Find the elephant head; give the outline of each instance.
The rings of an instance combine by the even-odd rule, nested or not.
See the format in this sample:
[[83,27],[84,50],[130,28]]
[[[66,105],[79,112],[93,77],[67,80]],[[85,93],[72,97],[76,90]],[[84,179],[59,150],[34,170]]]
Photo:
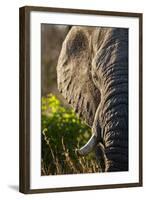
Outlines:
[[91,150],[96,150],[97,154],[102,155],[104,162],[104,167],[103,171],[128,171],[128,30],[123,28],[107,28],[74,26],[70,30],[63,43],[57,66],[57,75],[58,89],[67,100],[69,104],[71,104],[75,111],[92,129],[92,135],[88,143],[77,151],[81,155],[87,155]]

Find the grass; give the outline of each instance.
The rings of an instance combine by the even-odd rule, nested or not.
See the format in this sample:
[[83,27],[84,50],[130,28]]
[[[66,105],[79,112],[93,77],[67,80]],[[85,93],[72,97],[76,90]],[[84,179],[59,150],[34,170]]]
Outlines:
[[72,174],[85,173],[91,173],[98,172],[99,170],[95,157],[94,153],[91,153],[85,157],[81,157],[76,154],[76,149],[82,146],[87,142],[91,135],[91,129],[84,123],[78,118],[72,109],[63,107],[60,101],[54,96],[54,95],[50,94],[45,97],[42,97],[42,114],[41,121],[42,133],[41,137],[42,139],[42,149],[41,170],[41,174],[44,175]]

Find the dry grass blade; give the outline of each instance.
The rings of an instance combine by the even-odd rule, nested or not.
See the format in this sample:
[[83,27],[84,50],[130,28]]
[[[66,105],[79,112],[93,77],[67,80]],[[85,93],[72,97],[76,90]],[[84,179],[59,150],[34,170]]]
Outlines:
[[65,146],[63,136],[62,139],[62,145],[64,152],[64,154],[66,159],[66,163],[70,166],[68,167],[72,167],[70,168],[75,172],[73,173],[78,173],[79,171],[78,170],[74,164],[74,163],[71,158],[69,154],[69,152],[66,148]]

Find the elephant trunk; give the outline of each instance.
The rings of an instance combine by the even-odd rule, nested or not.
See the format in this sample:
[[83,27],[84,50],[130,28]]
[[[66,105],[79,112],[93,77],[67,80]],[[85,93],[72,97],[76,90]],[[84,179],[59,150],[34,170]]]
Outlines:
[[[104,86],[104,91],[102,108],[101,112],[100,119],[102,126],[102,134],[101,136],[103,139],[105,150],[105,167],[106,165],[105,171],[127,171],[128,169],[128,69],[123,68],[122,67],[120,71],[115,70],[115,72],[111,74],[110,78],[108,77],[105,78]],[[116,68],[116,64],[114,67]],[[119,74],[118,76],[116,75]]]
[[[107,29],[107,38],[103,42],[101,47],[95,46],[96,51],[95,58],[93,61],[92,75],[94,84],[99,88],[101,95],[101,100],[98,107],[94,120],[93,124],[92,129],[96,139],[97,146],[99,142],[102,142],[104,146],[105,171],[128,171],[128,31],[125,29]],[[83,148],[81,152],[88,152],[92,149],[94,149],[95,145],[95,141],[93,142],[89,142],[90,145],[84,146],[87,148]],[[88,149],[89,151],[82,151]]]
[[114,110],[112,111],[108,111],[112,113],[110,117],[105,120],[106,125],[105,126],[103,129],[103,138],[105,149],[105,167],[106,165],[105,171],[127,171],[128,169],[128,128],[127,124],[128,118],[126,113],[127,107],[126,105],[119,105],[111,110]]
[[95,121],[98,120],[101,127],[101,137],[103,142],[105,155],[105,171],[128,171],[128,31],[125,29],[113,29],[107,33],[107,37],[104,44],[103,41],[102,47],[96,54],[96,58],[93,63],[93,78],[94,84],[100,88],[101,96],[101,102],[98,109],[98,113],[97,117]]

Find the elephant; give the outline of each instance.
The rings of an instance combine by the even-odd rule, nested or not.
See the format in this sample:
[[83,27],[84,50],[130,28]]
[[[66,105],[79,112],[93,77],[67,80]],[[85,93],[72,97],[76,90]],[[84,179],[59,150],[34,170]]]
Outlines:
[[59,57],[57,67],[57,81],[58,89],[73,108],[80,118],[85,121],[86,124],[91,127],[92,135],[88,142],[81,148],[77,150],[79,156],[84,156],[92,151],[96,152],[97,157],[102,164],[102,171],[107,172],[128,171],[129,166],[128,165],[128,29],[124,28],[101,27],[73,26],[68,33],[62,45],[62,48]]

